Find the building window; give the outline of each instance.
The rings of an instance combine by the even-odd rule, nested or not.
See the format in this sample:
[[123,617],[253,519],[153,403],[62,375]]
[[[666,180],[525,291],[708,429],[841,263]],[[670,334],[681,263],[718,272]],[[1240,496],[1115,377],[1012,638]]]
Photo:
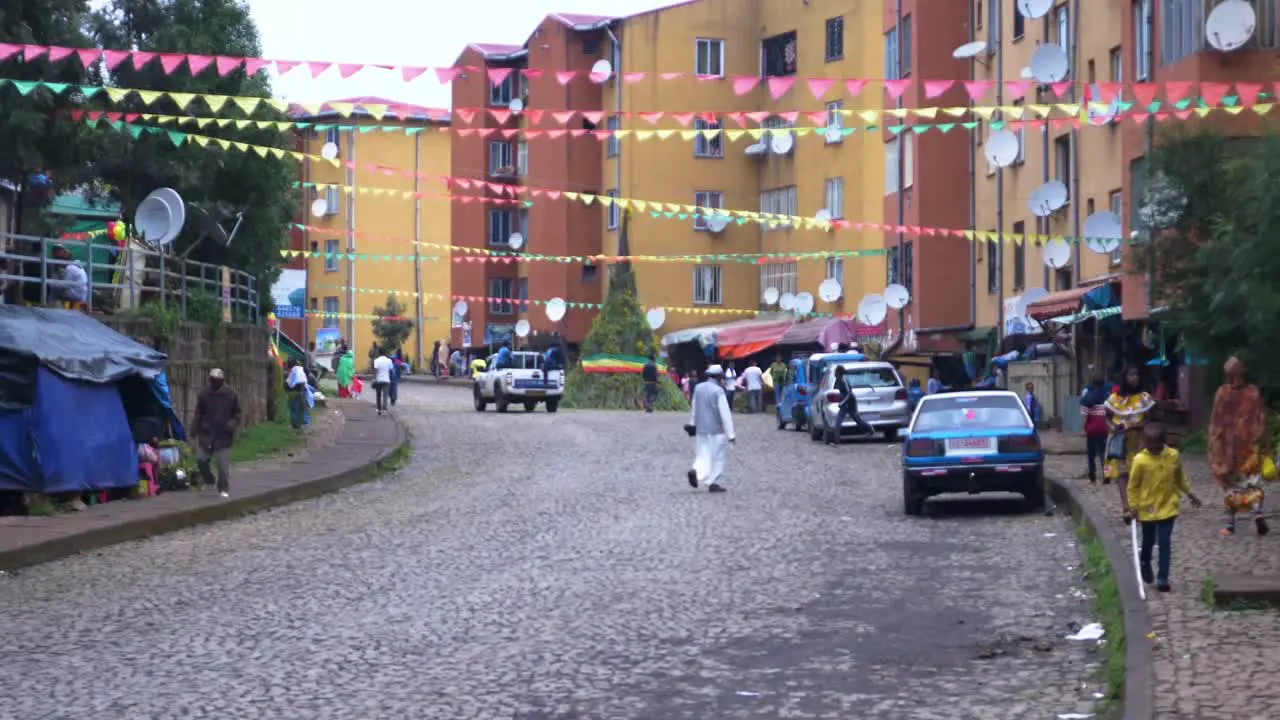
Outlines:
[[339,239],[326,239],[324,243],[324,272],[336,272],[338,268]]
[[620,223],[620,209],[617,203],[618,194],[618,190],[608,190],[607,195],[615,201],[608,206],[607,225],[609,230],[617,229]]
[[513,230],[512,223],[512,212],[506,209],[490,208],[488,212],[488,245],[507,247]]
[[520,302],[521,309],[527,309],[527,302],[529,298],[529,281],[527,277],[518,278],[517,287],[517,298]]
[[886,277],[885,279],[886,285],[899,283],[899,249],[896,245],[886,249]]
[[607,120],[607,129],[610,133],[607,139],[607,145],[606,152],[608,157],[614,157],[618,155],[620,151],[620,143],[617,132],[620,128],[620,118],[616,115],[611,115]]
[[[1114,190],[1109,195],[1109,209],[1113,213],[1121,220],[1121,227],[1124,228],[1123,198],[1123,194],[1121,190]],[[1124,243],[1120,242],[1110,255],[1110,265],[1117,266],[1123,263]]]
[[695,74],[700,76],[723,77],[724,73],[724,40],[699,38],[695,42]]
[[488,295],[489,301],[488,308],[489,314],[500,315],[509,315],[514,313],[514,305],[512,301],[515,296],[513,292],[515,281],[510,278],[490,278],[488,282]]
[[517,81],[517,73],[513,70],[500,82],[490,84],[490,104],[494,106],[508,106],[516,95],[515,90],[515,84]]
[[771,115],[766,117],[762,124],[763,128],[772,130],[775,129],[791,129],[795,127],[795,123],[784,118],[778,115]]
[[762,227],[763,230],[791,227],[793,218],[797,213],[797,188],[792,186],[764,190],[760,194],[760,213],[777,216],[773,218],[765,218],[766,222]]
[[907,132],[902,137],[901,141],[904,153],[903,160],[903,188],[909,188],[913,186],[914,174],[914,138],[915,136],[913,132]]
[[1121,47],[1115,47],[1110,50],[1109,57],[1109,80],[1113,83],[1119,83],[1123,81],[1122,59],[1123,57]]
[[1025,288],[1026,280],[1026,258],[1025,221],[1018,221],[1013,224],[1012,229],[1014,240],[1014,256],[1013,261],[1014,265],[1013,286],[1015,293]]
[[1070,51],[1070,31],[1069,6],[1065,4],[1058,6],[1054,11],[1054,21],[1057,38],[1056,43],[1065,51]]
[[328,328],[335,328],[339,327],[339,319],[337,315],[339,311],[339,298],[335,296],[324,297],[324,308],[323,327]]
[[[843,104],[843,100],[837,100],[826,104],[826,127],[825,140],[827,144],[842,143],[844,138],[842,130],[843,114],[842,116]],[[836,130],[833,134],[832,130]]]
[[522,208],[518,211],[519,229],[523,239],[522,248],[528,248],[530,239],[530,211],[526,208]]
[[335,185],[330,185],[325,188],[324,195],[326,203],[326,208],[324,216],[335,216],[339,214],[342,196],[340,188]]
[[993,295],[997,293],[999,284],[998,275],[1000,268],[1000,257],[1002,249],[1000,245],[996,240],[993,239],[986,242],[987,265],[987,275],[988,293]]
[[910,292],[914,293],[913,274],[913,263],[914,259],[913,244],[913,240],[908,239],[903,242],[903,284]]
[[505,141],[489,141],[489,171],[491,176],[500,177],[509,177],[515,175],[516,171],[512,143]]
[[[694,156],[702,158],[723,158],[723,144],[722,133],[700,133],[695,136],[694,143]],[[720,131],[722,126],[719,121],[709,121],[702,118],[694,118],[693,128],[698,131],[709,130]]]
[[527,142],[521,141],[517,143],[517,174],[522,177],[527,176],[528,172],[529,148]]
[[761,46],[761,74],[765,77],[773,77],[790,76],[796,74],[798,62],[797,34],[794,30],[763,40]]
[[901,144],[901,136],[894,136],[885,145],[885,191],[886,196],[899,191],[899,152]]
[[[988,48],[995,48],[998,42],[997,31],[999,28],[999,14],[1001,6],[1001,0],[988,0],[986,25],[987,35],[986,40],[988,44]],[[980,19],[983,16],[981,4],[979,3],[977,7],[977,14]]]
[[1201,0],[1162,0],[1161,13],[1161,61],[1163,65],[1173,64],[1196,51],[1196,41],[1201,23],[1195,19],[1196,4]]
[[1073,286],[1072,271],[1070,265],[1055,270],[1056,291],[1070,290]]
[[[1015,41],[1021,40],[1024,36],[1025,32],[1025,18],[1020,10],[1015,7],[1013,12],[1012,39]],[[994,2],[991,4],[995,5],[998,3]]]
[[[1018,144],[1018,153],[1014,163],[1016,166],[1025,163],[1026,157],[1026,124],[1020,120],[1016,132],[1015,130]],[[1013,106],[1023,108],[1025,104],[1024,99],[1019,99],[1014,101]],[[1026,111],[1022,110],[1019,116],[1020,118],[1024,115]]]
[[912,27],[912,15],[905,15],[902,20],[901,36],[900,39],[902,46],[902,61],[901,76],[904,77],[910,76],[912,69],[912,49],[913,45],[912,38],[913,34]]
[[[719,191],[696,191],[694,197],[694,204],[697,208],[718,209],[723,209],[723,193]],[[695,231],[704,231],[708,230],[707,218],[705,214],[700,212],[695,212],[693,221]]]
[[843,58],[844,33],[843,16],[837,16],[826,20],[825,41],[825,61],[830,62]]
[[718,265],[698,265],[693,268],[693,304],[698,305],[718,305],[722,303],[722,267]]
[[1134,52],[1135,82],[1148,82],[1150,69],[1151,31],[1149,20],[1151,16],[1151,0],[1134,0],[1132,7],[1134,35],[1133,48]]
[[844,283],[844,258],[839,256],[830,256],[825,259],[825,272],[824,279],[833,280],[838,281],[843,287]]
[[583,36],[582,40],[583,54],[589,56],[596,56],[599,52],[599,36],[594,34]]
[[339,156],[341,149],[341,135],[337,126],[332,126],[325,130],[325,142],[334,144],[339,151]]
[[827,178],[825,186],[825,209],[829,212],[832,219],[842,219],[844,216],[844,177],[837,177],[835,178]]
[[1071,188],[1071,140],[1069,135],[1064,135],[1054,139],[1054,146],[1055,178],[1067,188]]
[[584,284],[588,284],[596,282],[598,277],[598,266],[593,263],[587,263],[582,266],[581,275],[581,280]]
[[898,66],[898,52],[897,48],[898,36],[898,32],[896,26],[884,34],[884,78],[892,80],[899,79]]
[[797,262],[783,262],[765,263],[760,266],[760,285],[761,289],[772,287],[777,289],[780,295],[790,292],[794,294],[798,292],[798,279]]

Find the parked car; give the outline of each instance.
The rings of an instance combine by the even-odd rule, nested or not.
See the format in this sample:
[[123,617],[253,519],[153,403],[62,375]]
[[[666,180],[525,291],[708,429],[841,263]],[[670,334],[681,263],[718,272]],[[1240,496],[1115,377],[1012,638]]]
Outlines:
[[1015,393],[1006,391],[963,391],[925,396],[918,405],[904,440],[902,457],[904,510],[907,515],[920,515],[928,497],[946,493],[1012,492],[1022,495],[1031,510],[1043,510],[1045,501],[1043,478],[1044,455],[1037,431],[1021,400]]
[[535,352],[511,352],[509,364],[501,368],[495,368],[496,355],[487,358],[484,370],[476,375],[473,385],[473,399],[475,410],[482,413],[491,401],[498,412],[505,413],[511,403],[523,404],[526,411],[533,411],[539,402],[544,402],[549,413],[556,412],[565,387],[565,374],[563,370],[545,370],[543,356]]
[[794,380],[784,388],[782,411],[778,424],[778,429],[784,429],[789,421],[797,432],[811,427],[810,414],[812,399],[819,386],[824,370],[833,363],[852,361],[862,361],[866,359],[862,353],[851,352],[847,353],[814,353],[805,358],[794,358],[789,362]]
[[[821,440],[827,429],[837,421],[839,394],[835,389],[835,368],[843,367],[847,383],[856,398],[859,416],[877,432],[883,433],[888,440],[894,440],[910,420],[909,404],[906,390],[896,369],[888,361],[851,361],[828,363],[811,398],[809,424],[810,438],[816,441]],[[851,418],[847,418],[838,430],[837,436],[857,435],[865,431]]]

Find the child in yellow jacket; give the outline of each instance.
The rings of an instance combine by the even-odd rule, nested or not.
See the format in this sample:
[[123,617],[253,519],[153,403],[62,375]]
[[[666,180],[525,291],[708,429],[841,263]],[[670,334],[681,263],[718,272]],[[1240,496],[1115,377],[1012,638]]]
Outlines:
[[[1181,496],[1187,496],[1193,507],[1201,507],[1201,502],[1191,489],[1177,450],[1167,446],[1165,429],[1157,423],[1148,423],[1143,430],[1143,449],[1136,454],[1130,468],[1128,482],[1122,497],[1125,522],[1131,522],[1135,514],[1141,524],[1142,540],[1140,555],[1140,571],[1144,582],[1151,583],[1154,578],[1158,592],[1169,592],[1171,588],[1169,581],[1172,530],[1179,513]],[[1153,548],[1159,543],[1158,572],[1153,576],[1151,564]]]

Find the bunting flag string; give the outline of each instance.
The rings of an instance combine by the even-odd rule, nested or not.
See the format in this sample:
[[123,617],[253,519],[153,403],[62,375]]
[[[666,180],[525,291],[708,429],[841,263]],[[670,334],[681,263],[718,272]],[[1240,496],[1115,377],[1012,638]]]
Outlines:
[[[429,255],[332,252],[283,249],[279,252],[283,258],[323,259],[357,261],[405,262],[417,259],[435,261],[447,258],[456,263],[499,263],[544,262],[564,264],[609,264],[626,262],[669,263],[736,262],[742,263],[761,264],[778,260],[819,260],[831,257],[849,258],[882,257],[888,252],[882,248],[804,252],[743,254],[733,253],[711,253],[700,255],[648,255],[614,256],[602,255],[558,256],[495,250],[473,247],[443,245],[410,240],[405,242],[463,253],[459,255]],[[324,232],[323,228],[308,228],[313,231]],[[401,240],[398,238],[379,238],[386,240]]]
[[[611,75],[602,76],[589,70],[559,70],[550,72],[532,68],[482,68],[468,65],[440,67],[374,63],[344,63],[329,61],[279,59],[113,49],[83,48],[29,44],[0,43],[0,62],[20,58],[27,63],[41,59],[51,62],[69,62],[74,58],[86,70],[99,62],[106,71],[114,71],[127,61],[136,70],[157,62],[165,75],[172,75],[184,67],[192,77],[211,69],[222,77],[239,70],[251,76],[267,68],[284,75],[301,68],[313,78],[332,70],[345,80],[366,69],[398,70],[405,83],[430,75],[443,85],[449,83],[465,72],[483,72],[490,83],[499,84],[514,76],[530,79],[552,77],[562,86],[581,79],[597,83],[606,82]],[[806,89],[818,101],[834,91],[847,97],[857,97],[870,84],[879,84],[890,99],[897,100],[913,87],[921,89],[926,98],[937,98],[956,88],[962,88],[975,102],[991,92],[997,82],[991,80],[847,78],[807,77],[772,77],[763,79],[755,75],[700,75],[688,72],[622,72],[621,79],[624,86],[652,79],[671,81],[691,78],[700,83],[722,82],[731,84],[735,95],[744,96],[760,88],[777,101],[798,87]],[[1140,99],[1162,94],[1172,102],[1186,96],[1195,83],[1170,81],[1162,83],[1097,83],[1111,97],[1124,88]],[[1004,80],[1005,95],[1013,99],[1024,97],[1035,83],[1029,80]],[[1059,99],[1083,83],[1066,81],[1049,84]],[[1263,86],[1257,83],[1236,83],[1237,88],[1256,86],[1255,97]],[[1206,85],[1230,87],[1228,83],[1200,83]]]
[[[478,303],[511,307],[513,316],[515,311],[526,312],[532,308],[548,305],[552,300],[475,296],[456,294],[447,295],[439,294],[432,294],[434,299]],[[689,315],[758,315],[760,310],[753,308],[732,308],[689,306],[661,306],[666,312]],[[307,309],[306,314],[320,317],[346,319],[387,319],[383,316],[374,314],[337,312]],[[597,311],[603,308],[603,303],[568,301],[563,301],[568,310],[585,311]],[[852,313],[834,313],[813,312],[805,314],[794,313],[797,317],[816,318],[825,318],[838,317],[851,319],[856,316]],[[404,292],[366,289],[360,291],[387,295],[408,295]],[[398,318],[390,315],[394,319],[413,320],[409,317]]]
[[76,110],[70,113],[73,119],[81,120],[91,127],[97,128],[103,125],[115,130],[126,133],[136,140],[145,135],[164,135],[176,148],[190,142],[205,148],[212,145],[227,151],[233,150],[256,154],[263,158],[272,158],[283,159],[287,157],[299,160],[310,160],[326,163],[336,167],[340,163],[335,159],[330,159],[317,155],[279,148],[172,130],[108,119],[100,113]]

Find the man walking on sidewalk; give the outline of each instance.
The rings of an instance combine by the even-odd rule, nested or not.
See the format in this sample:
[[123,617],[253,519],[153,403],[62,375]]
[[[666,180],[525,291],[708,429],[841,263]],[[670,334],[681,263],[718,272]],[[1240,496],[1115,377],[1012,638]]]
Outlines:
[[752,360],[746,370],[742,372],[741,380],[747,392],[748,400],[748,413],[758,413],[763,411],[763,372],[756,361]]
[[193,436],[196,442],[197,462],[203,487],[207,487],[215,481],[209,467],[211,462],[216,462],[218,491],[223,498],[229,497],[229,451],[242,418],[242,413],[237,394],[225,382],[223,370],[215,368],[210,371],[208,385],[198,395],[193,423]]
[[657,399],[659,388],[658,368],[654,354],[650,352],[646,363],[642,369],[642,379],[644,386],[644,409],[646,413],[652,413],[654,403]]
[[377,355],[373,361],[375,400],[378,415],[384,415],[384,409],[388,409],[388,397],[393,369],[393,363],[386,354],[375,348]]
[[735,442],[736,438],[733,421],[723,383],[724,370],[718,365],[712,365],[705,372],[706,379],[694,388],[691,406],[691,426],[695,440],[695,460],[687,475],[690,486],[697,489],[701,481],[707,482],[709,491],[715,493],[726,491],[721,482],[724,471],[728,444]]

